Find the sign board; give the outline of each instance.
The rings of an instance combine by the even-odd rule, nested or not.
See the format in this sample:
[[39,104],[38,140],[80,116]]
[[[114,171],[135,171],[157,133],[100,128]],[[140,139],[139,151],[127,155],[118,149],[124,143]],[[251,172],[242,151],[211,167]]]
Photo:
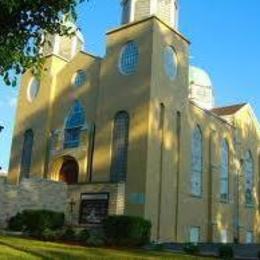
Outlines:
[[109,193],[89,193],[87,194],[81,194],[80,216],[80,223],[83,224],[101,224],[104,219],[108,216],[109,197]]

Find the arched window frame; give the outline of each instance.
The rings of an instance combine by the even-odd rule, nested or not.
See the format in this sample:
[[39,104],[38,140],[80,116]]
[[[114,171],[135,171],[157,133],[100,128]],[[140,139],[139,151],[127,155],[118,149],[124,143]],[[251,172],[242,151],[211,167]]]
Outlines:
[[223,139],[221,149],[221,155],[220,180],[220,197],[221,201],[227,202],[229,199],[229,184],[230,166],[230,152],[229,143],[227,139]]
[[80,144],[80,135],[81,131],[85,124],[85,111],[80,101],[76,100],[73,105],[65,121],[64,137],[64,141],[63,146],[64,144],[64,149],[71,148],[75,148],[79,146]]
[[200,197],[202,196],[203,188],[203,134],[200,126],[196,125],[192,132],[192,140],[191,144],[192,148],[191,172],[191,193],[193,196]]
[[34,133],[32,129],[29,129],[25,131],[24,136],[23,146],[21,160],[20,179],[24,178],[28,178],[30,177],[30,173],[32,160],[32,156],[34,140]]
[[121,111],[116,114],[114,118],[113,133],[112,155],[111,170],[111,181],[114,182],[122,182],[126,181],[127,175],[127,168],[128,152],[129,130],[130,122],[130,118],[129,114],[125,111]]
[[247,206],[250,206],[254,204],[254,189],[255,185],[254,178],[254,160],[252,154],[250,150],[248,150],[245,155],[244,167],[245,185],[245,202]]

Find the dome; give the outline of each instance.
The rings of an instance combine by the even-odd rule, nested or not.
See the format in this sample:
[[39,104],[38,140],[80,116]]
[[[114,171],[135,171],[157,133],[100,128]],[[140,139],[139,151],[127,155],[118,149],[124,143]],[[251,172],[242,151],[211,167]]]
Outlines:
[[194,84],[207,87],[212,87],[212,82],[207,72],[200,68],[194,66],[190,66],[189,69],[189,82],[190,84]]
[[210,77],[207,72],[200,68],[194,66],[190,66],[189,69],[189,89],[190,87],[189,96],[190,100],[194,101],[196,104],[205,109],[209,110],[213,108],[215,104],[214,94],[212,81],[211,81]]

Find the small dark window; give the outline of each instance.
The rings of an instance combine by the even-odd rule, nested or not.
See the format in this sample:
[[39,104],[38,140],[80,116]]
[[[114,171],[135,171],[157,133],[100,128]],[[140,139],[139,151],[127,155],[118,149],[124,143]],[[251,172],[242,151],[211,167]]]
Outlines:
[[34,136],[33,133],[34,132],[30,129],[26,131],[24,135],[24,140],[22,153],[21,166],[21,175],[20,173],[21,178],[29,178],[30,174],[31,166],[32,153]]

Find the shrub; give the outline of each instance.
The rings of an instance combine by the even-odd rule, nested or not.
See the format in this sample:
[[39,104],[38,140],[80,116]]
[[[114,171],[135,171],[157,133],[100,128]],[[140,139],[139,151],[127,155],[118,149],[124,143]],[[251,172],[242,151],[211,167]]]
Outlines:
[[65,229],[62,235],[62,239],[66,241],[71,241],[76,240],[76,233],[74,229],[70,227],[69,227]]
[[157,244],[153,245],[153,248],[152,249],[156,251],[164,251],[165,249],[165,245],[161,243],[162,244]]
[[46,230],[43,230],[39,236],[39,239],[46,241],[56,241],[60,239],[61,235],[60,231],[52,230],[48,229],[44,229]]
[[64,224],[64,215],[65,214],[56,212],[44,210],[26,210],[21,213],[19,213],[14,217],[10,219],[9,224],[8,226],[10,230],[17,231],[24,231],[24,230],[32,234],[38,235],[42,233],[45,229],[56,230],[62,228]]
[[90,235],[87,241],[87,245],[96,247],[103,246],[105,243],[104,235],[102,231],[100,230],[93,230],[89,233]]
[[107,218],[103,221],[104,232],[105,238],[108,243],[113,245],[128,246],[138,246],[143,245],[149,242],[150,238],[151,224],[150,222],[139,217],[125,216],[111,216]]
[[88,230],[86,229],[82,230],[81,230],[77,236],[77,239],[82,242],[88,242],[86,241],[90,238],[90,234]]
[[257,256],[259,260],[260,260],[260,251],[258,251]]
[[221,259],[230,260],[228,259],[233,259],[234,254],[232,246],[228,245],[223,245],[219,247],[219,256]]
[[20,213],[17,213],[17,215],[10,218],[8,222],[8,229],[12,231],[23,231],[25,228],[25,222],[24,215]]
[[198,254],[200,251],[199,246],[193,243],[186,243],[183,248],[184,252],[188,254],[193,255]]

